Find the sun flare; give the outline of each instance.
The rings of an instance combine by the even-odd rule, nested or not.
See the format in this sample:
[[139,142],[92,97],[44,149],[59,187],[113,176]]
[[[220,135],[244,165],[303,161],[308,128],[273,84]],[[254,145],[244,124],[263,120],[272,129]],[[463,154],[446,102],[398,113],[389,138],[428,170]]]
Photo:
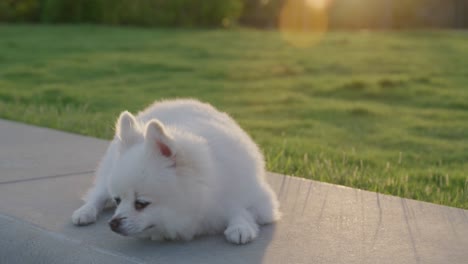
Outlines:
[[318,9],[322,10],[326,8],[330,2],[330,0],[304,0],[305,2],[305,4],[309,5],[311,8]]
[[328,17],[327,8],[330,1],[328,0],[287,0],[280,14],[279,23],[279,29],[281,32],[283,37],[287,42],[296,47],[303,48],[313,46],[319,42],[328,28]]

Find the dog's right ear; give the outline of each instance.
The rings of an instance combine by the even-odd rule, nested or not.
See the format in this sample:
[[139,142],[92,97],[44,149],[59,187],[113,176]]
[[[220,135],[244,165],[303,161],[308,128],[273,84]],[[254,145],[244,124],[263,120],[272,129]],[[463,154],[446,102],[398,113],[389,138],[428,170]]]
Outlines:
[[175,150],[174,141],[172,137],[168,132],[164,125],[157,119],[152,119],[146,126],[145,138],[150,150],[161,155],[166,158],[172,159],[175,163]]
[[127,149],[139,141],[143,139],[143,137],[140,126],[133,115],[127,111],[121,113],[116,125],[116,133],[117,137],[120,142],[121,151]]

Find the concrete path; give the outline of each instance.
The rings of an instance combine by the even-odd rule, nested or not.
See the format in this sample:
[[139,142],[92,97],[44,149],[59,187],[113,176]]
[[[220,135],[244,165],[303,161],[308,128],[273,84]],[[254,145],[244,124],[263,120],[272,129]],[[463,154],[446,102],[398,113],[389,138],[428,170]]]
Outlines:
[[395,197],[344,187],[275,174],[269,174],[268,179],[279,196],[284,217],[278,224],[262,227],[260,237],[251,244],[240,246],[228,244],[222,236],[204,237],[191,242],[156,242],[125,238],[111,232],[106,223],[112,212],[105,213],[96,224],[84,227],[73,227],[70,218],[72,212],[81,205],[80,197],[91,184],[93,171],[108,142],[101,140],[0,120],[0,263],[199,263],[468,263],[468,211]]

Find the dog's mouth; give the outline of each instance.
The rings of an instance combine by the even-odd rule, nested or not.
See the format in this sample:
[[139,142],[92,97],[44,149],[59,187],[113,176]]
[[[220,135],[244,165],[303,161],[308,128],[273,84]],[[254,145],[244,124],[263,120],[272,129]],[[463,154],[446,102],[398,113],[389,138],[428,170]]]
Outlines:
[[125,236],[129,236],[129,235],[125,230],[119,229],[117,230],[111,230],[114,232],[120,235]]
[[150,225],[146,227],[142,230],[133,236],[136,236],[134,237],[144,238],[148,238],[148,232],[151,233],[151,230],[156,226],[154,225]]
[[141,231],[144,232],[154,228],[156,226],[154,225],[150,225],[148,226]]
[[125,236],[135,236],[144,235],[145,232],[150,230],[156,227],[154,226],[156,225],[149,225],[142,230],[136,233],[130,234],[132,233],[129,233],[125,230],[121,229],[115,230],[111,230],[114,232],[120,235]]

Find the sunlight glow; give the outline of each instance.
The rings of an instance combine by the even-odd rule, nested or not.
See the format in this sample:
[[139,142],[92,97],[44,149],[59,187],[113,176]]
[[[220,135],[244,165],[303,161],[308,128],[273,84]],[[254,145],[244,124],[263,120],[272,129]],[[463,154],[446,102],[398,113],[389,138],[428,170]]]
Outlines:
[[283,37],[287,42],[296,47],[303,48],[312,46],[318,43],[322,38],[328,28],[328,16],[327,9],[331,1],[329,0],[287,0],[280,14],[279,23],[279,28]]
[[304,0],[306,4],[310,6],[312,8],[316,9],[323,10],[327,7],[330,2],[330,0]]

